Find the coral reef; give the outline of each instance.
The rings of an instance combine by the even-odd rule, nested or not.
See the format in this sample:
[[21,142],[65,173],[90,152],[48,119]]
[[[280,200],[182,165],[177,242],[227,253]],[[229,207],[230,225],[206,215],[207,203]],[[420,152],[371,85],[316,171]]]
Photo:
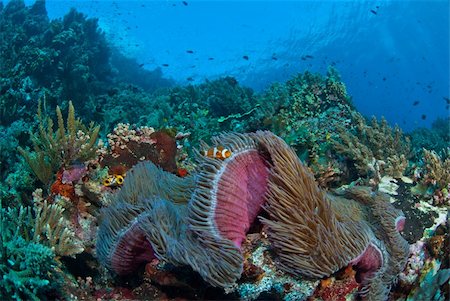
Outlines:
[[418,152],[420,153],[424,148],[430,150],[440,153],[446,149],[450,143],[450,117],[445,118],[439,118],[435,120],[432,124],[431,128],[419,128],[414,130],[410,133],[412,145],[416,153]]
[[[173,87],[173,82],[162,78],[162,69],[148,70],[133,59],[125,57],[109,43],[97,22],[72,9],[61,19],[49,20],[44,1],[39,0],[29,7],[21,0],[13,0],[0,5],[0,151],[0,202],[5,209],[1,209],[0,296],[18,300],[145,300],[189,299],[272,300],[340,300],[364,297],[368,299],[448,300],[449,241],[447,215],[449,203],[448,150],[449,134],[448,119],[436,120],[430,129],[417,129],[410,134],[411,142],[397,127],[391,128],[384,119],[368,121],[357,112],[335,68],[330,67],[325,76],[305,71],[282,83],[275,83],[268,90],[257,93],[239,84],[235,78],[227,76],[199,84]],[[230,154],[221,158],[201,155],[207,149],[226,149]],[[83,125],[82,121],[94,120],[101,128]],[[399,233],[411,244],[409,249]]]
[[16,300],[40,300],[48,294],[56,294],[60,292],[64,277],[61,271],[61,265],[55,256],[72,256],[83,251],[74,234],[68,227],[68,223],[62,215],[63,209],[55,204],[49,205],[45,202],[41,205],[36,203],[34,208],[26,207],[20,207],[20,209],[1,209],[0,230],[1,234],[0,247],[0,270],[2,274],[0,281],[0,292],[2,296],[8,296]]
[[401,178],[408,166],[408,160],[411,156],[411,148],[409,138],[404,135],[399,127],[391,128],[383,117],[379,123],[374,116],[369,125],[365,120],[363,116],[358,113],[353,113],[354,122],[350,130],[342,126],[338,127],[339,138],[333,139],[333,147],[338,154],[342,155],[345,159],[350,161],[353,166],[361,176],[366,176],[374,182],[373,184],[378,184],[383,175],[388,175],[397,178]]
[[139,162],[148,160],[153,162],[168,172],[177,173],[177,167],[175,159],[177,152],[177,146],[175,138],[163,131],[156,131],[152,128],[143,126],[141,127],[132,127],[128,124],[124,124],[120,123],[115,127],[113,132],[107,135],[108,141],[107,147],[100,149],[101,156],[100,161],[101,165],[106,166],[112,169],[119,165],[123,167],[123,175],[129,169]]
[[422,195],[430,198],[431,203],[438,205],[443,205],[445,204],[450,205],[450,197],[449,193],[450,187],[450,148],[447,148],[445,152],[442,152],[441,156],[434,151],[430,151],[426,149],[423,149],[423,155],[422,159],[419,163],[414,172],[414,177],[418,185],[412,188],[413,193]]

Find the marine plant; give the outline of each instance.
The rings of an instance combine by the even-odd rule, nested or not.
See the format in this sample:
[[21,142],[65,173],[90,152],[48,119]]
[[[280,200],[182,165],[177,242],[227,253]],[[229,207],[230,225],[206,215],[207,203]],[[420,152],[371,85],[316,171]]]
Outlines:
[[75,118],[75,110],[71,101],[69,102],[67,118],[65,127],[61,110],[58,105],[56,109],[57,121],[57,131],[53,130],[53,122],[51,118],[43,115],[40,102],[37,113],[38,125],[38,131],[31,134],[34,149],[34,153],[19,147],[18,149],[29,165],[34,173],[43,184],[48,185],[55,172],[59,170],[62,166],[67,166],[72,162],[77,160],[84,162],[89,160],[95,157],[97,148],[97,139],[100,128],[92,123],[88,127],[83,124],[81,120]]

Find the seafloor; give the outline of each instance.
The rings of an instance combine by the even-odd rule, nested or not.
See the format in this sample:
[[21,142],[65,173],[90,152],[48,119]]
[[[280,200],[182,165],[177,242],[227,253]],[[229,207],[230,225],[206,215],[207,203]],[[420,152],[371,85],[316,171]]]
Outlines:
[[302,72],[283,83],[276,83],[260,94],[242,86],[233,77],[224,77],[196,85],[178,86],[163,77],[160,69],[149,71],[121,54],[110,45],[95,21],[72,9],[63,19],[49,21],[43,0],[27,8],[20,0],[13,0],[4,6],[0,2],[0,130],[0,300],[387,300],[449,300],[449,235],[450,175],[449,120],[436,120],[431,129],[422,128],[406,133],[382,119],[367,119],[356,110],[336,69],[330,67],[326,75]]

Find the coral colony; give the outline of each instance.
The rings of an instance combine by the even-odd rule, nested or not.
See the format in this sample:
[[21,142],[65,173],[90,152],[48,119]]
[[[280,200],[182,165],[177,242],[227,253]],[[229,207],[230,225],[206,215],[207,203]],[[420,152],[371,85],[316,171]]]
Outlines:
[[[196,85],[174,86],[157,72],[144,71],[134,60],[111,61],[113,51],[95,21],[73,10],[60,20],[49,21],[42,0],[27,8],[22,1],[14,0],[0,8],[2,48],[0,111],[0,300],[353,300],[449,300],[449,254],[450,158],[448,120],[437,120],[431,129],[419,129],[409,134],[389,125],[386,120],[368,119],[356,111],[336,69],[330,67],[326,76],[304,72],[259,94],[241,85],[230,76]],[[141,86],[131,79],[144,77],[160,83],[162,90]],[[119,77],[111,70],[127,65],[128,77]]]

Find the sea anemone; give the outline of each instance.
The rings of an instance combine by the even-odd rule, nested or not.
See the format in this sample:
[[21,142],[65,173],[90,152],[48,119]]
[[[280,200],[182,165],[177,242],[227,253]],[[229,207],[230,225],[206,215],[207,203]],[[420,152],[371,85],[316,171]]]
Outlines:
[[[259,213],[265,200],[269,170],[267,159],[260,151],[259,146],[252,135],[236,134],[225,134],[212,138],[212,144],[226,147],[233,154],[225,160],[202,156],[198,158],[199,167],[196,176],[196,186],[188,205],[188,214],[189,246],[207,250],[207,255],[211,264],[206,265],[208,272],[198,270],[211,284],[226,287],[232,285],[241,275],[244,261],[240,249],[247,232]],[[190,264],[195,268],[199,263],[195,263],[191,260]]]
[[404,217],[400,210],[396,210],[389,202],[389,198],[383,193],[373,192],[367,187],[349,189],[342,195],[327,195],[319,189],[312,176],[300,162],[293,150],[288,147],[284,141],[274,135],[269,134],[261,135],[261,144],[267,147],[273,166],[270,171],[268,199],[265,208],[270,217],[261,219],[269,228],[269,238],[278,254],[281,268],[292,274],[317,278],[329,275],[350,264],[357,269],[357,279],[361,283],[360,292],[371,300],[385,300],[396,277],[404,268],[409,252],[409,245],[399,234],[404,222]]
[[113,197],[112,205],[104,210],[97,243],[99,259],[107,266],[118,273],[129,273],[144,262],[156,258],[175,265],[188,265],[214,287],[232,288],[242,274],[244,261],[241,246],[251,225],[263,207],[268,213],[268,218],[259,218],[268,228],[267,233],[278,258],[280,268],[292,274],[315,278],[326,277],[351,264],[357,271],[356,278],[360,284],[360,293],[372,299],[385,299],[396,276],[405,264],[408,253],[408,244],[399,234],[405,220],[400,211],[393,208],[384,194],[372,192],[369,188],[351,188],[340,194],[326,194],[319,189],[313,177],[301,163],[292,149],[280,138],[269,132],[259,132],[250,134],[223,134],[212,139],[212,144],[230,151],[230,157],[220,158],[198,155],[197,169],[191,176],[181,178],[163,171],[150,162],[138,164],[130,171],[125,184],[118,194]]
[[267,149],[271,156],[273,167],[270,174],[269,189],[265,210],[269,213],[270,218],[261,218],[262,222],[269,227],[268,235],[279,256],[281,268],[290,273],[296,275],[300,274],[314,278],[328,276],[346,265],[351,260],[363,252],[370,241],[369,229],[365,223],[352,220],[338,220],[332,209],[330,201],[318,187],[313,177],[300,162],[295,153],[284,141],[274,135],[266,133],[265,135],[260,134],[261,142]]
[[[150,162],[137,164],[128,174],[126,182],[121,190],[112,197],[111,205],[102,211],[101,220],[97,241],[97,256],[104,265],[118,274],[127,274],[132,272],[145,262],[149,262],[154,258],[160,249],[154,250],[148,235],[149,228],[148,220],[155,208],[159,208],[161,202],[165,202],[170,193],[170,200],[175,203],[186,203],[191,192],[192,179],[184,178],[182,182],[179,177],[163,171]],[[164,215],[156,217],[164,221]]]

